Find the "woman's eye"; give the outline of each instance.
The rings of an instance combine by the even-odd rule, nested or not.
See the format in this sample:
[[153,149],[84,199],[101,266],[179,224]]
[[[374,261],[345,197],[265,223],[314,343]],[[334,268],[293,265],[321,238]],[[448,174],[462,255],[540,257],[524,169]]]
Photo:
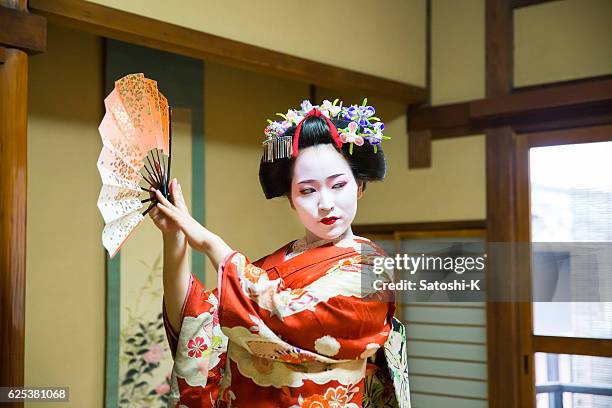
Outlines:
[[310,194],[315,191],[313,188],[305,188],[300,191],[300,193],[305,194]]
[[337,189],[344,187],[347,183],[345,182],[341,182],[334,184],[332,187],[332,188]]

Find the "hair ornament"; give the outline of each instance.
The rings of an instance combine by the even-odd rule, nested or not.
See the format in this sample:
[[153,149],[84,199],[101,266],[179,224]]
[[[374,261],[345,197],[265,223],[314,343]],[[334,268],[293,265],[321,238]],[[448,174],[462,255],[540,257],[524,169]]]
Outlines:
[[[268,126],[263,130],[266,137],[263,143],[263,160],[268,163],[278,159],[297,157],[297,149],[302,122],[309,116],[321,116],[328,122],[332,136],[337,147],[341,149],[342,143],[350,143],[349,154],[353,154],[353,145],[362,146],[367,140],[372,145],[375,153],[382,140],[391,138],[383,134],[384,124],[378,117],[374,116],[376,110],[371,106],[367,106],[367,98],[363,99],[361,106],[355,105],[344,107],[342,102],[336,99],[333,103],[325,99],[321,105],[313,105],[308,99],[302,102],[299,110],[289,109],[286,114],[276,113],[284,120],[278,121],[267,120]],[[336,128],[331,121],[333,119],[350,121],[346,128]],[[295,136],[282,136],[291,126],[296,126]]]

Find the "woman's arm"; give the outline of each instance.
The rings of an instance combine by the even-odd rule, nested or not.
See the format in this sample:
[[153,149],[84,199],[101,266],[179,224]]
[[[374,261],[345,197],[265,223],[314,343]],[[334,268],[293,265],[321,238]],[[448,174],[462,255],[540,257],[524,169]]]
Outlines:
[[191,275],[188,259],[187,245],[189,245],[206,254],[216,269],[231,249],[221,238],[204,228],[190,215],[179,184],[173,178],[169,188],[174,205],[164,197],[159,191],[154,191],[155,195],[160,202],[149,213],[155,225],[162,231],[163,243],[163,274],[164,302],[168,319],[172,329],[177,333],[181,330],[182,310],[189,286]]
[[[163,285],[164,291],[163,302],[166,310],[166,314],[169,323],[174,332],[179,332],[181,325],[181,313],[183,304],[188,288],[190,280],[190,274],[187,251],[187,243],[186,238],[176,222],[170,218],[157,207],[153,207],[149,213],[150,217],[157,228],[162,232],[163,242]],[[176,179],[170,183],[169,189],[173,201],[177,202],[178,189]]]
[[[180,184],[178,184],[173,192],[173,198],[175,205],[170,202],[158,191],[156,191],[156,196],[159,201],[157,208],[177,225],[183,233],[188,244],[194,249],[205,253],[213,265],[216,270],[222,261],[232,250],[221,238],[204,227],[190,215],[185,202]],[[173,180],[174,184],[177,181]]]
[[163,234],[163,277],[164,299],[168,319],[173,330],[177,333],[180,331],[182,306],[187,293],[190,279],[190,274],[187,251],[187,242],[183,232],[179,230],[175,232],[167,232]]

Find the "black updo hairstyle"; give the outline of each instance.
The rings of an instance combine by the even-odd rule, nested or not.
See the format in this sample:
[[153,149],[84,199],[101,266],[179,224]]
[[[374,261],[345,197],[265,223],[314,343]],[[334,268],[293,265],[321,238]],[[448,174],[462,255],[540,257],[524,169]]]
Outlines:
[[[386,174],[386,161],[380,145],[377,146],[376,154],[372,145],[366,140],[362,146],[353,145],[352,155],[349,153],[350,143],[343,143],[341,153],[347,160],[357,182],[362,181],[364,191],[366,181],[382,181]],[[294,158],[277,159],[272,162],[266,162],[261,159],[259,173],[260,184],[267,199],[283,196],[289,196],[291,191],[291,182],[293,175]],[[299,136],[298,146],[299,150],[321,144],[334,144],[327,121],[322,117],[311,116],[304,120]],[[331,119],[336,128],[346,128],[350,122],[342,119]],[[294,125],[286,130],[282,136],[293,136],[297,126]]]

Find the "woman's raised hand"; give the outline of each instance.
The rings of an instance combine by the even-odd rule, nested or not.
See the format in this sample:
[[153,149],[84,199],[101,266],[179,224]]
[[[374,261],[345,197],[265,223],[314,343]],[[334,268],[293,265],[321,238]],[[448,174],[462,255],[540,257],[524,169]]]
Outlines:
[[[177,222],[176,222],[164,212],[156,205],[148,212],[151,218],[156,227],[160,229],[163,234],[166,235],[180,232],[181,230]],[[169,186],[170,193],[172,197],[172,201],[177,202],[176,194],[178,189],[176,179],[173,179]],[[158,198],[162,194],[157,192],[154,188],[152,193],[149,194],[152,199],[153,197]]]
[[150,211],[151,217],[154,223],[164,234],[182,231],[191,247],[197,250],[203,251],[210,232],[194,219],[190,214],[182,193],[182,189],[175,178],[170,182],[170,191],[173,203],[167,200],[159,190],[155,190],[155,195],[158,201],[155,207]]

